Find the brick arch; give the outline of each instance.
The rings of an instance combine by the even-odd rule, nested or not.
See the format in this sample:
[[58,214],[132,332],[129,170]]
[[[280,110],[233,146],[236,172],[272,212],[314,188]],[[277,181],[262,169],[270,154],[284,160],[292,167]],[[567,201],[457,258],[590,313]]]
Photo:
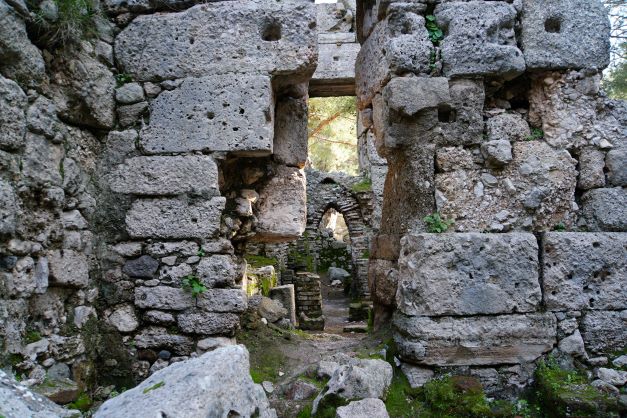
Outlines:
[[354,281],[354,290],[359,297],[368,298],[370,294],[368,286],[368,259],[370,228],[364,218],[362,208],[359,201],[350,189],[329,177],[325,177],[320,180],[308,181],[308,186],[307,194],[308,198],[307,231],[313,236],[317,234],[324,214],[330,209],[334,209],[343,216],[348,228],[350,242]]

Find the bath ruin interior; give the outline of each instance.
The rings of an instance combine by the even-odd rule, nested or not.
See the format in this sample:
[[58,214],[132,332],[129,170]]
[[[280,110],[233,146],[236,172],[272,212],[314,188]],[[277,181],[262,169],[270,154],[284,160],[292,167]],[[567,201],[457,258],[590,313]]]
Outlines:
[[627,417],[627,102],[610,82],[626,85],[625,42],[627,5],[619,1],[573,0],[0,0],[0,418],[94,417],[98,418],[293,417]]

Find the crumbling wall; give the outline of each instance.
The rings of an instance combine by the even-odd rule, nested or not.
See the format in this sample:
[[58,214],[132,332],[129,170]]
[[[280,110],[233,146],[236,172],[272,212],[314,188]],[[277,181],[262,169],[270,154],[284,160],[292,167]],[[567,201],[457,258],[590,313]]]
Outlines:
[[[627,342],[627,335],[620,331],[611,336],[604,331],[624,320],[626,296],[618,284],[626,281],[624,262],[625,219],[624,190],[625,103],[608,100],[599,90],[600,72],[609,62],[609,21],[599,1],[553,2],[527,0],[510,3],[499,1],[392,1],[359,3],[357,36],[362,44],[356,67],[357,97],[364,129],[372,133],[378,153],[388,162],[381,225],[372,245],[369,278],[379,323],[392,313],[396,339],[407,372],[418,380],[433,374],[433,369],[461,370],[480,377],[491,392],[520,389],[531,381],[535,360],[548,353],[589,366],[603,364],[602,358]],[[440,221],[426,216],[440,214]]]

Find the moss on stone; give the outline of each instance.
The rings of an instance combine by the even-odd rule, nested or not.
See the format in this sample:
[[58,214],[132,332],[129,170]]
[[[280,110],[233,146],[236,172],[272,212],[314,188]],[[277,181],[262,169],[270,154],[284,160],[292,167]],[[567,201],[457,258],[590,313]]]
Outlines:
[[359,182],[354,184],[351,188],[352,192],[358,193],[371,192],[372,190],[372,183],[371,179],[366,178]]
[[79,410],[82,412],[87,412],[91,407],[93,403],[92,399],[90,397],[87,393],[83,392],[83,393],[79,394],[78,398],[73,402],[67,405],[68,409],[74,409]]
[[247,254],[244,257],[246,261],[251,267],[255,268],[259,268],[267,266],[272,266],[278,268],[279,263],[277,259],[258,255]]

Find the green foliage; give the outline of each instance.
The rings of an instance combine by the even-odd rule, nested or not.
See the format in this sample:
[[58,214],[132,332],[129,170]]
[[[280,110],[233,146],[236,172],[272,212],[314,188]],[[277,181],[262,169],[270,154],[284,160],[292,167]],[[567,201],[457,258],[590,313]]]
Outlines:
[[454,377],[447,376],[438,379],[434,379],[426,383],[423,388],[425,403],[428,409],[420,416],[429,417],[447,418],[450,417],[472,417],[481,418],[491,415],[491,410],[481,386],[476,387],[471,385],[457,384],[454,379],[469,379],[464,377]]
[[442,233],[447,231],[449,227],[454,224],[454,220],[447,220],[442,218],[440,214],[437,212],[427,216],[422,220],[426,223],[428,232],[431,233]]
[[26,334],[24,338],[25,343],[28,344],[36,342],[42,339],[42,338],[41,334],[37,331],[35,330],[31,330],[26,333]]
[[562,232],[566,231],[566,225],[565,227],[564,223],[559,223],[554,226],[553,230],[557,232]]
[[366,178],[361,181],[357,183],[354,184],[351,188],[353,192],[357,193],[368,192],[372,191],[372,183],[371,179],[367,178]]
[[277,259],[258,255],[246,254],[244,257],[246,261],[251,267],[255,268],[259,268],[267,266],[272,266],[278,268],[279,264]]
[[439,27],[437,23],[435,15],[428,15],[425,17],[426,23],[426,27],[429,34],[429,37],[432,43],[437,46],[441,40],[443,40],[444,36],[443,32]]
[[544,138],[544,133],[542,129],[537,128],[533,128],[530,135],[525,138],[528,141],[538,140]]
[[197,255],[199,257],[204,257],[206,255],[204,250],[202,248],[198,250]]
[[79,394],[78,398],[73,402],[66,406],[70,409],[74,409],[82,411],[80,412],[85,412],[89,410],[93,403],[92,399],[90,397],[87,393],[83,392],[83,393]]
[[199,278],[193,275],[187,275],[182,280],[183,289],[191,293],[194,298],[207,291],[207,287],[201,282]]
[[115,74],[115,78],[117,86],[119,87],[127,83],[129,83],[133,81],[132,76],[128,74],[125,73]]
[[166,384],[162,381],[159,382],[143,390],[143,394],[146,394],[152,391],[162,387]]
[[40,35],[51,45],[57,45],[72,42],[77,42],[82,39],[94,36],[96,33],[96,26],[93,19],[100,17],[100,11],[97,5],[98,3],[91,0],[52,0],[58,11],[58,18],[53,22],[45,18],[43,11],[37,11],[35,20],[41,31]]
[[[609,97],[616,99],[627,100],[627,60],[623,60],[615,66],[610,68],[607,75],[604,79],[602,85]],[[627,56],[627,42],[623,42],[619,45],[623,56]]]
[[312,167],[319,170],[328,172],[341,171],[353,175],[358,175],[358,161],[356,123],[357,115],[356,101],[355,97],[329,97],[327,98],[310,98],[309,103],[308,134],[309,142],[309,153],[308,157]]

